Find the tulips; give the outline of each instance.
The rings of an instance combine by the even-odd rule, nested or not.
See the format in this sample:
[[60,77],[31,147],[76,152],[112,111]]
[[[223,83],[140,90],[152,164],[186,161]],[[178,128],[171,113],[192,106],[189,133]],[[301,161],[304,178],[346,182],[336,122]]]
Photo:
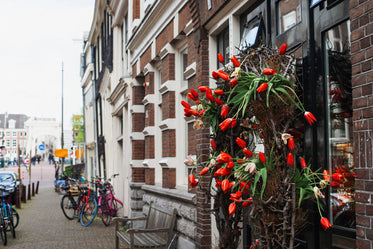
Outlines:
[[246,147],[246,142],[242,139],[237,137],[236,140],[236,142],[241,149],[242,147],[242,149]]
[[266,75],[272,75],[276,74],[276,71],[272,69],[268,68],[264,68],[266,69],[263,69],[262,73]]
[[231,60],[235,68],[236,67],[240,67],[240,63],[236,58],[235,56],[232,56]]
[[263,83],[257,88],[257,92],[260,92],[258,93],[266,91],[268,88],[268,84],[267,83]]
[[219,126],[222,131],[226,131],[229,128],[233,128],[236,124],[236,120],[233,118],[229,118],[225,119],[221,124],[220,122]]
[[284,43],[279,49],[279,53],[280,55],[284,55],[286,51],[287,47],[287,43]]
[[305,117],[308,123],[311,125],[315,122],[317,121],[313,114],[310,112],[306,111],[304,114]]
[[332,227],[332,226],[327,218],[323,217],[322,217],[320,221],[321,224],[325,231]]
[[259,153],[259,158],[262,163],[265,163],[266,162],[266,158],[264,153],[260,152]]

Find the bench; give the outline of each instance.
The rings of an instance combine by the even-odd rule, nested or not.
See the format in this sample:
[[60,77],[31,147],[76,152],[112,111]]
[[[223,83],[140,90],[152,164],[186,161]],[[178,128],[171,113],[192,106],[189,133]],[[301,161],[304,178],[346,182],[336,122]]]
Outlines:
[[[127,248],[133,249],[134,248],[167,248],[171,241],[172,236],[175,222],[176,218],[176,209],[173,210],[173,212],[168,212],[160,208],[155,207],[151,202],[148,213],[146,217],[128,218],[121,218],[117,217],[113,219],[115,223],[115,248],[118,249],[119,247],[119,240],[123,242]],[[143,229],[131,228],[124,231],[120,228],[120,224],[125,224],[129,221],[139,221],[141,220],[145,221],[145,228]]]

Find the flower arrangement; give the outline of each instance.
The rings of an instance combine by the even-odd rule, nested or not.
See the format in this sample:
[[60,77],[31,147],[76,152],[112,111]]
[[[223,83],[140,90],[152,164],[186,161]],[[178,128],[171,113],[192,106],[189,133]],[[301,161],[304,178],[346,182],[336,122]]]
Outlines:
[[[283,44],[278,51],[263,46],[243,52],[231,58],[232,64],[211,73],[216,82],[216,88],[212,89],[206,86],[199,86],[197,90],[191,89],[188,95],[189,103],[182,101],[185,116],[195,116],[195,128],[210,127],[212,132],[211,139],[211,154],[207,162],[196,162],[202,166],[202,170],[189,176],[190,186],[197,187],[199,182],[196,178],[207,177],[210,181],[208,187],[202,187],[214,200],[213,212],[219,233],[219,248],[237,248],[241,232],[239,224],[244,218],[244,211],[246,207],[251,230],[253,243],[251,248],[295,248],[294,238],[305,226],[305,217],[310,210],[302,209],[302,203],[307,200],[315,201],[319,210],[321,226],[326,230],[331,227],[330,222],[322,214],[324,191],[331,181],[331,177],[328,172],[313,171],[304,158],[301,144],[305,125],[312,125],[317,121],[314,115],[304,108],[301,99],[302,90],[296,79],[294,58],[286,53],[287,45]],[[219,53],[218,58],[220,62],[224,62],[223,56]],[[306,122],[301,122],[302,115]]]

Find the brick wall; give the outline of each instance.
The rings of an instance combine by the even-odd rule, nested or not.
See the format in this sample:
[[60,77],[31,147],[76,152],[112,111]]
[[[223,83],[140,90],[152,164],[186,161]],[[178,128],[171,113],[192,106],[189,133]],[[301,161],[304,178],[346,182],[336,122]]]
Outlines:
[[132,73],[133,77],[136,77],[137,75],[137,62],[133,65],[132,66]]
[[189,5],[189,1],[179,12],[179,21],[178,28],[179,32],[183,30],[185,27],[185,26],[189,21],[191,19]]
[[132,140],[132,159],[135,160],[143,160],[145,157],[145,140]]
[[140,17],[140,0],[133,0],[133,20],[141,18]]
[[162,61],[161,69],[162,71],[162,83],[164,83],[167,81],[171,80],[175,80],[175,55],[173,54],[168,54]]
[[144,97],[144,87],[142,86],[134,86],[132,89],[133,103],[131,104],[136,105],[143,105],[142,101]]
[[[188,142],[188,154],[191,155],[195,155],[197,154],[196,147],[196,140],[194,139],[189,139]],[[189,123],[188,124],[188,137],[191,138],[195,138],[198,132],[198,130],[194,129],[193,126],[193,122]]]
[[150,103],[145,106],[145,110],[147,114],[147,117],[145,119],[145,125],[146,127],[153,126],[154,126],[155,119],[154,116],[154,104],[152,103]]
[[145,169],[143,168],[132,168],[132,182],[145,182]]
[[145,126],[145,114],[143,113],[133,113],[132,116],[132,132],[142,132]]
[[140,71],[143,71],[144,67],[149,63],[150,63],[151,59],[151,44],[141,56],[140,59]]
[[176,187],[176,168],[162,168],[162,187],[164,188],[168,188],[172,189]]
[[352,81],[353,103],[353,121],[354,143],[354,161],[356,174],[356,180],[355,184],[356,194],[355,198],[356,204],[356,243],[357,249],[373,248],[373,193],[372,195],[373,188],[372,147],[373,127],[373,72],[372,68],[373,46],[373,1],[350,0],[351,42]]
[[154,94],[154,89],[155,85],[154,78],[154,72],[149,72],[145,77],[145,82],[149,83],[148,84],[145,88],[145,95],[152,94]]
[[155,185],[155,169],[153,168],[146,168],[145,171],[145,184],[151,185]]
[[154,159],[155,157],[155,143],[154,136],[146,136],[145,139],[145,158],[148,159]]
[[168,130],[162,131],[162,157],[175,157],[176,155],[176,131],[173,129]]
[[174,18],[162,31],[156,38],[156,52],[157,56],[159,54],[161,50],[166,44],[171,42],[173,38],[174,28],[173,29],[174,22]]
[[170,118],[175,118],[175,92],[173,91],[169,91],[162,95],[162,120],[164,120]]

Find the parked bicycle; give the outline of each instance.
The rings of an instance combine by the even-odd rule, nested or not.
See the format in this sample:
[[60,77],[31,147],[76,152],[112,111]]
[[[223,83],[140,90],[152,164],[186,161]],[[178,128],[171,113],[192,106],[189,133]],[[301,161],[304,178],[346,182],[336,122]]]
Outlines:
[[15,229],[18,225],[19,221],[19,216],[17,212],[12,206],[9,199],[10,199],[10,195],[13,191],[14,193],[14,188],[15,187],[0,183],[0,198],[1,196],[0,203],[0,236],[5,246],[7,243],[7,231],[11,232],[13,238],[16,238],[16,234]]
[[[68,178],[65,184],[60,187],[66,192],[61,199],[61,208],[64,214],[67,219],[71,220],[75,218],[84,226],[89,226],[93,221],[97,213],[98,206],[95,194],[85,185],[79,183],[75,180]],[[74,189],[73,184],[74,182],[79,192],[77,199],[74,198],[72,191]]]
[[[101,215],[102,222],[106,225],[104,226],[109,226],[113,217],[117,216],[118,209],[122,208],[123,207],[123,203],[118,199],[114,196],[114,192],[112,184],[110,183],[111,179],[110,178],[103,183],[104,184],[99,184],[98,187],[99,194],[98,199],[99,212]],[[112,177],[118,176],[120,174],[114,174]]]

